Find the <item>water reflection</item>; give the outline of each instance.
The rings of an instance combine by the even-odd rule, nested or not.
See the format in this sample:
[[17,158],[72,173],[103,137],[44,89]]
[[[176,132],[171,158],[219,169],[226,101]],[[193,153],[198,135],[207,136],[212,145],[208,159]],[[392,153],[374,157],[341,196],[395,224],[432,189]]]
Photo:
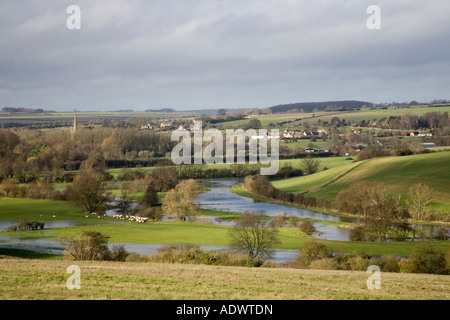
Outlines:
[[[57,241],[53,240],[31,239],[0,238],[0,247],[15,249],[20,249],[29,250],[40,253],[59,255],[64,255],[64,247]],[[111,242],[107,244],[111,250],[116,246],[123,245],[128,252],[136,253],[137,254],[152,255],[156,254],[158,250],[169,245],[165,244],[151,244],[125,243]],[[276,249],[273,261],[277,263],[287,262],[296,258],[299,252],[298,250],[280,249]],[[229,246],[211,245],[188,245],[191,246],[195,246],[207,250],[229,250]]]
[[[202,182],[210,190],[201,194],[197,202],[198,206],[203,209],[208,209],[229,212],[246,212],[244,211],[260,212],[271,217],[276,217],[283,213],[287,216],[294,216],[304,218],[327,221],[348,221],[348,219],[302,209],[269,203],[255,202],[253,199],[237,195],[230,190],[230,187],[238,182],[238,180],[209,180]],[[349,230],[333,226],[326,225],[322,223],[315,223],[315,227],[320,233],[313,234],[313,236],[322,239],[345,241],[349,241]]]
[[[59,228],[72,227],[85,225],[75,221],[67,220],[38,220],[41,222],[45,223],[44,227],[45,229],[54,228]],[[18,221],[0,221],[0,231],[6,231],[11,225],[15,225],[18,224]]]

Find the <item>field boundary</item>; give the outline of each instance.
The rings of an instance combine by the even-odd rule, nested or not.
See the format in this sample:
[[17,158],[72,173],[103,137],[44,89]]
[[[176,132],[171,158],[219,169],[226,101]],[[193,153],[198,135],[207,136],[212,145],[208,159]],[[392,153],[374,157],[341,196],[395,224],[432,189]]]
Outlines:
[[321,190],[332,183],[338,180],[342,177],[346,175],[361,165],[370,160],[365,160],[361,161],[356,164],[349,169],[335,177],[328,181],[324,184],[323,185],[313,189],[307,191],[301,192],[299,193],[301,194],[305,194],[317,192]]

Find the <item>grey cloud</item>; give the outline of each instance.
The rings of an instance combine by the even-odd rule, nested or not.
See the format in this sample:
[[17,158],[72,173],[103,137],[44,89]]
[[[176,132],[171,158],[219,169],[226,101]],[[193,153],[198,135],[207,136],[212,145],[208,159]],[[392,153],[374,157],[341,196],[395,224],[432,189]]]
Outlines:
[[226,0],[178,0],[128,1],[124,0],[78,1],[82,14],[82,30],[70,31],[65,27],[66,9],[73,1],[6,1],[0,3],[0,106],[47,106],[56,110],[69,110],[75,104],[87,110],[126,106],[130,108],[159,107],[189,108],[269,106],[280,103],[337,99],[358,99],[376,102],[416,100],[427,101],[436,98],[447,98],[449,79],[450,22],[447,17],[450,7],[449,1],[404,1],[377,0],[382,10],[382,30],[371,31],[366,28],[366,9],[373,1],[350,1]]

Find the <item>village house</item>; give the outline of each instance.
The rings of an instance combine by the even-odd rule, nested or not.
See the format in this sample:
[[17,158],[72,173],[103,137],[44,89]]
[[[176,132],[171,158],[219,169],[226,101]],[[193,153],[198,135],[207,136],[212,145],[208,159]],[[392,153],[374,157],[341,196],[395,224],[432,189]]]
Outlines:
[[289,131],[286,129],[284,133],[281,136],[282,139],[303,139],[318,138],[320,135],[321,134],[317,131],[302,131],[304,132],[294,130],[290,131]]
[[295,132],[293,135],[293,139],[299,139],[303,138],[303,133],[301,132]]
[[162,122],[160,123],[160,127],[161,129],[168,128],[172,128],[174,124],[172,123],[174,122]]
[[415,131],[410,133],[410,136],[423,137],[432,137],[433,135],[433,133],[429,132],[419,132]]
[[283,134],[282,132],[281,138],[284,139],[293,139],[295,131],[288,131],[287,128],[284,132]]
[[323,148],[318,148],[308,147],[304,149],[304,152],[307,153],[326,153],[330,152],[329,149]]
[[315,138],[319,137],[319,132],[315,131],[304,131],[303,133],[303,137],[310,138],[317,137]]
[[140,130],[152,130],[156,128],[157,127],[149,123],[146,124],[143,124],[140,128]]

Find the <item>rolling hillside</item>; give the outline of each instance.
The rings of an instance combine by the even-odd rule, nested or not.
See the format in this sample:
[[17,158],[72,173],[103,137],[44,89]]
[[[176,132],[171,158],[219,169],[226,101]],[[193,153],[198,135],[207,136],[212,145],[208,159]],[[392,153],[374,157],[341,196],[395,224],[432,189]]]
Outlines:
[[349,164],[333,168],[326,171],[322,171],[310,176],[292,178],[274,182],[274,186],[284,191],[297,192],[307,192],[308,195],[333,201],[337,193],[343,189],[360,180],[377,181],[383,182],[388,185],[391,191],[400,193],[405,197],[407,197],[409,187],[414,184],[421,182],[431,187],[436,190],[437,194],[436,200],[434,204],[435,208],[446,212],[450,212],[450,172],[449,168],[450,160],[450,152],[435,153],[398,157],[392,157],[378,158],[362,163],[354,168]]

